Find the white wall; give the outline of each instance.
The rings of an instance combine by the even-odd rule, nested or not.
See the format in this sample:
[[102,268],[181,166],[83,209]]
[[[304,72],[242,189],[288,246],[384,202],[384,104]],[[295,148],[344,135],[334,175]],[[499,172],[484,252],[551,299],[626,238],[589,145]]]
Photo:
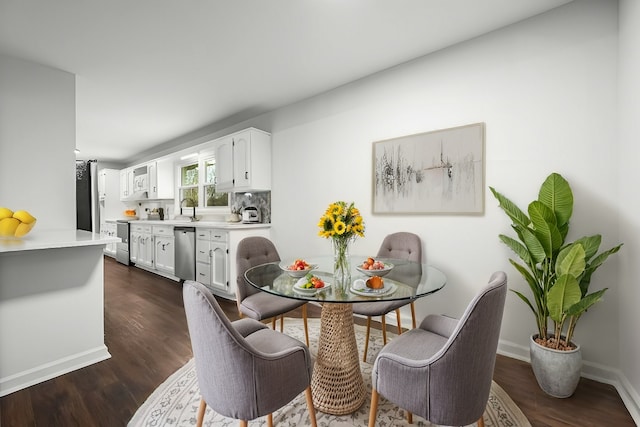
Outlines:
[[[503,270],[509,274],[510,287],[527,292],[526,285],[506,259],[513,255],[498,241],[498,233],[510,233],[510,224],[487,189],[485,214],[481,216],[425,215],[403,216],[372,215],[372,141],[478,122],[486,122],[486,186],[493,186],[523,207],[534,198],[545,176],[554,171],[564,174],[574,189],[575,207],[570,238],[601,232],[606,248],[618,244],[617,143],[617,4],[611,1],[581,1],[375,75],[251,121],[251,125],[273,132],[273,178],[272,211],[273,237],[285,258],[330,252],[329,242],[317,236],[317,222],[327,205],[335,200],[355,201],[366,219],[366,237],[356,243],[352,253],[374,254],[385,234],[399,230],[413,230],[424,238],[427,261],[444,270],[449,280],[445,290],[417,302],[418,318],[434,311],[460,315],[476,291],[486,283],[492,271]],[[614,257],[594,275],[593,288],[610,287],[605,300],[584,316],[576,331],[576,340],[582,344],[584,357],[590,366],[618,367],[620,362],[618,331],[621,287],[617,272],[619,260]],[[528,358],[528,337],[536,328],[528,308],[511,293],[507,300],[501,337],[503,349]]]
[[75,191],[75,76],[69,73],[0,54],[0,205],[15,210],[25,209],[32,213],[38,220],[35,230],[76,228]]
[[640,323],[640,311],[637,306],[640,301],[640,287],[638,283],[640,268],[638,261],[640,257],[640,218],[638,214],[640,210],[640,200],[637,183],[640,182],[640,171],[637,166],[637,162],[640,157],[640,146],[637,141],[640,130],[640,123],[638,119],[640,107],[640,4],[635,0],[622,0],[620,4],[619,17],[619,111],[620,115],[619,126],[620,154],[617,161],[620,180],[619,207],[620,234],[626,243],[621,258],[620,281],[620,319],[619,323],[620,357],[620,368],[626,381],[632,398],[636,403],[636,412],[640,414],[640,347],[640,339],[638,339],[637,327]]

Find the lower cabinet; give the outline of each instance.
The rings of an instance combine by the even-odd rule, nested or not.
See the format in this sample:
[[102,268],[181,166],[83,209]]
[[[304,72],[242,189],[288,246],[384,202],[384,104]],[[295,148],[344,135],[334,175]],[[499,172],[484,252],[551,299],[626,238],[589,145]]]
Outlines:
[[175,273],[175,248],[173,231],[173,227],[163,226],[154,226],[152,233],[154,238],[155,244],[154,258],[155,264],[155,269],[172,275]]
[[270,228],[242,229],[238,230],[220,229],[209,229],[197,227],[196,232],[196,280],[205,285],[215,294],[228,299],[235,300],[236,282],[237,278],[235,257],[237,245],[244,237],[257,236],[270,237]]
[[[117,226],[115,222],[103,222],[100,226],[100,232],[101,236],[106,237],[117,237]],[[115,258],[116,254],[117,247],[117,243],[110,243],[105,245],[104,254]]]
[[149,268],[154,268],[154,241],[152,233],[152,226],[148,225],[132,224],[130,227],[130,261],[138,266]]

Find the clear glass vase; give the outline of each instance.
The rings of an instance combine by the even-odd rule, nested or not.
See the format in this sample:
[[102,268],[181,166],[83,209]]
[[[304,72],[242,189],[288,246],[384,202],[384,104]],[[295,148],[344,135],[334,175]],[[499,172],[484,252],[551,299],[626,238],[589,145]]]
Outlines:
[[351,283],[351,268],[349,254],[349,249],[350,239],[345,239],[333,238],[334,262],[334,278],[335,284],[333,285],[342,290],[348,289]]

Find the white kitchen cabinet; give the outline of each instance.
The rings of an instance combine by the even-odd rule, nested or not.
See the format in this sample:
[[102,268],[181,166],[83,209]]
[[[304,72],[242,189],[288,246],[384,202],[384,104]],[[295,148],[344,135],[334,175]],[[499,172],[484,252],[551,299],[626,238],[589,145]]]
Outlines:
[[238,242],[246,237],[255,236],[270,237],[270,228],[232,229],[219,229],[213,228],[209,229],[198,227],[196,231],[196,280],[205,285],[216,295],[232,300],[236,299],[236,250]]
[[250,128],[214,141],[214,146],[216,162],[216,192],[261,191],[271,191],[271,135],[255,128]]
[[230,286],[229,280],[230,264],[228,245],[228,234],[225,230],[213,229],[204,230],[198,229],[196,232],[196,280],[215,290],[228,294]]
[[106,196],[106,188],[107,172],[103,169],[98,172],[98,197],[100,201],[101,201],[105,200]]
[[130,261],[135,264],[143,267],[150,268],[154,268],[154,259],[155,251],[154,240],[152,232],[152,227],[148,225],[132,224],[130,234]]
[[132,195],[134,188],[134,179],[133,168],[128,168],[120,171],[120,199],[125,200]]
[[155,245],[154,258],[155,264],[155,268],[160,271],[173,275],[175,271],[175,248],[173,231],[173,227],[167,226],[153,226],[153,234]]
[[148,165],[149,184],[148,199],[174,199],[174,189],[175,185],[174,180],[174,169],[173,160],[159,160]]
[[[117,226],[115,222],[102,222],[101,225],[100,232],[101,236],[106,237],[117,237]],[[117,243],[109,243],[105,246],[104,253],[107,255],[115,258],[116,254]]]
[[196,281],[197,281],[207,286],[211,286],[211,249],[210,230],[197,228],[196,231]]
[[211,256],[211,275],[211,286],[226,291],[230,288],[229,277],[229,263],[230,263],[228,247],[228,233],[224,231],[213,229],[211,232],[211,246],[210,250]]

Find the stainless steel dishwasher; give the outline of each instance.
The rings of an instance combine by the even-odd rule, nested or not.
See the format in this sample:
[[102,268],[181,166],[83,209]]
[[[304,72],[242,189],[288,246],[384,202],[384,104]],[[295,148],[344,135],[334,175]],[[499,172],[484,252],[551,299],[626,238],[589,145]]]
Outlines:
[[195,280],[195,227],[186,227],[179,226],[174,227],[175,247],[175,276],[184,280]]

